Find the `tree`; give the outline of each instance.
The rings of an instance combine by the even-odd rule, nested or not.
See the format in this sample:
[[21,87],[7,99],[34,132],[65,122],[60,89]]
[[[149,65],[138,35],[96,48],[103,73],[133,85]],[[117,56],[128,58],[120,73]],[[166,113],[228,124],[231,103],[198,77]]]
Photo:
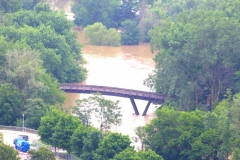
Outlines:
[[4,141],[3,133],[0,133],[0,144],[4,142],[3,139]]
[[164,107],[156,112],[157,118],[153,120],[150,124],[146,126],[145,131],[147,135],[144,142],[147,146],[146,147],[151,149],[157,153],[157,154],[162,156],[165,160],[172,159],[188,159],[191,154],[189,153],[192,149],[192,145],[195,141],[195,138],[200,136],[204,130],[204,126],[201,119],[202,115],[201,111],[189,112],[184,112],[174,111],[173,109],[169,109]]
[[139,158],[139,160],[141,159],[150,160],[163,160],[163,158],[159,155],[157,154],[153,151],[149,149],[148,150],[142,151],[140,151],[136,153]]
[[217,105],[214,111],[214,113],[221,117],[219,120],[219,124],[218,130],[220,130],[220,135],[222,142],[222,146],[221,144],[219,156],[222,158],[227,157],[233,152],[233,156],[234,154],[237,158],[238,154],[234,153],[235,152],[239,149],[239,140],[240,142],[239,133],[240,124],[239,117],[240,117],[239,102],[240,97],[239,93],[233,96],[230,90],[227,90],[226,98]]
[[[45,104],[44,103],[42,99],[36,98],[34,99],[28,99],[25,106],[24,107],[24,115],[26,118],[24,125],[29,128],[32,128],[37,130],[39,128],[40,124],[41,117],[43,117],[46,113],[50,107]],[[18,126],[22,126],[22,120],[20,120],[20,125]]]
[[136,142],[140,142],[141,144],[141,149],[139,150],[144,150],[144,143],[146,136],[146,134],[144,126],[140,126],[135,129],[135,134],[138,136],[134,137],[134,141]]
[[119,46],[120,44],[120,39],[121,39],[120,35],[115,29],[111,28],[108,31],[106,28],[102,23],[97,22],[92,25],[88,25],[88,26],[84,28],[83,33],[83,34],[87,40],[88,40],[90,44],[94,45],[98,45],[115,46]]
[[101,2],[97,2],[94,0],[76,0],[74,4],[73,5],[72,10],[75,15],[75,18],[74,23],[80,26],[85,27],[88,25],[91,25],[95,23],[96,22],[100,22],[105,26],[108,28],[113,28],[117,27],[117,23],[113,21],[115,14],[115,12],[119,5],[120,5],[120,1],[118,0],[102,0]]
[[85,136],[86,137],[89,131],[91,130],[90,127],[87,127],[82,124],[80,124],[74,131],[70,139],[71,145],[71,152],[75,155],[79,157],[82,154],[83,150],[82,152],[84,144],[83,140]]
[[50,109],[52,110],[48,111],[46,115],[42,117],[41,118],[40,125],[38,129],[38,133],[40,136],[42,141],[46,143],[46,144],[50,144],[56,147],[57,146],[57,142],[53,139],[52,138],[53,135],[55,131],[55,127],[60,119],[64,117],[65,113],[62,111],[55,109]]
[[31,160],[55,160],[55,156],[53,152],[50,150],[46,148],[42,147],[38,148],[38,150],[31,150],[27,153],[29,153],[31,157]]
[[101,130],[103,130],[105,132],[109,131],[113,126],[119,126],[117,125],[121,124],[121,119],[120,108],[118,105],[119,101],[114,102],[106,99],[99,94],[95,94],[87,99],[79,100],[75,101],[77,102],[77,106],[74,107],[73,112],[74,113],[75,113],[79,116],[81,120],[85,125],[89,125],[90,124],[90,120],[92,116],[95,116],[100,123]]
[[17,119],[21,117],[22,105],[22,100],[21,102],[22,96],[18,91],[17,88],[10,84],[5,83],[0,85],[0,124],[3,125],[15,125]]
[[43,83],[38,80],[38,77],[40,77],[45,74],[45,70],[42,66],[42,62],[39,56],[41,55],[38,52],[34,51],[23,50],[21,51],[13,50],[15,51],[9,51],[6,53],[6,57],[7,63],[5,72],[6,74],[6,81],[15,85],[19,92],[23,95],[22,102],[22,108],[28,98],[35,98],[40,94],[44,93],[47,89],[43,84]]
[[20,160],[19,156],[18,158],[18,153],[12,146],[3,144],[4,143],[0,143],[0,159],[5,160]]
[[34,9],[34,6],[38,3],[44,0],[23,0],[23,9],[30,10]]
[[[51,79],[42,65],[42,61],[38,52],[34,51],[30,51],[23,49],[25,50],[13,51],[7,51],[6,56],[7,64],[5,68],[5,81],[13,84],[22,96],[21,105],[19,108],[19,112],[14,116],[22,117],[18,115],[26,112],[26,125],[32,128],[37,129],[39,125],[41,116],[43,116],[47,110],[47,106],[42,98],[46,98],[46,103],[54,104],[58,104],[62,102],[64,98],[63,95],[63,91],[58,92],[54,96],[54,90],[59,90],[59,85]],[[52,98],[50,103],[47,99]],[[50,97],[46,97],[45,92]],[[41,107],[38,110],[37,107]]]
[[97,129],[92,129],[94,130],[91,130],[87,132],[87,136],[85,137],[83,137],[83,144],[84,144],[82,149],[83,153],[80,155],[80,159],[81,158],[85,160],[92,160],[94,156],[94,154],[99,146],[99,145],[102,140],[103,136],[102,132]]
[[121,3],[117,9],[116,9],[114,17],[114,21],[117,22],[118,26],[116,27],[120,27],[122,22],[124,22],[126,20],[138,21],[137,13],[139,10],[139,5],[140,1],[132,0],[122,0]]
[[[235,73],[239,68],[238,60],[239,58],[239,42],[240,36],[234,34],[240,31],[239,23],[237,19],[233,17],[229,17],[225,15],[224,11],[220,10],[208,10],[201,8],[201,9],[181,13],[175,21],[167,21],[163,22],[162,26],[154,28],[150,33],[152,50],[159,52],[155,58],[156,64],[156,70],[149,78],[146,82],[147,86],[154,88],[158,92],[170,95],[177,95],[178,99],[177,102],[178,108],[186,110],[194,109],[196,108],[208,110],[213,110],[217,101],[222,99],[227,87],[234,88],[234,79]],[[197,19],[194,17],[200,17]]]
[[13,12],[15,12],[21,9],[22,7],[22,0],[1,0],[0,3],[0,10],[2,10],[6,13]]
[[126,149],[119,153],[114,156],[113,160],[137,160],[136,155],[136,150],[135,152],[133,148],[126,148]]
[[134,151],[133,148],[128,148],[124,150],[118,154],[114,156],[113,160],[144,160],[142,159],[151,160],[163,160],[163,158],[151,150],[141,151],[137,151],[139,152]]
[[[162,109],[158,109],[156,113],[157,117],[148,124],[144,129],[146,136],[144,140],[144,145],[145,143],[147,149],[151,149],[161,156],[166,160],[175,159],[193,159],[191,160],[200,159],[227,159],[229,156],[229,154],[234,147],[232,139],[234,139],[233,132],[226,127],[223,122],[232,122],[230,121],[226,121],[228,118],[223,115],[220,116],[210,112],[205,112],[197,110],[191,112],[181,111],[177,111],[173,109],[164,107]],[[228,123],[228,127],[234,124],[232,123]]]
[[135,45],[139,44],[141,36],[140,35],[140,30],[137,22],[135,21],[130,20],[126,20],[121,23],[121,44],[124,45]]
[[79,82],[84,80],[86,75],[86,70],[82,67],[83,62],[81,54],[81,45],[77,42],[77,38],[76,34],[72,31],[73,23],[67,20],[65,16],[64,12],[51,11],[49,7],[46,4],[40,3],[35,6],[35,10],[31,11],[27,10],[23,10],[15,13],[5,15],[3,21],[4,27],[0,27],[0,32],[5,38],[9,42],[19,43],[19,41],[27,47],[41,52],[41,58],[43,61],[43,66],[51,76],[57,78],[58,82],[62,83],[65,82]]
[[238,160],[240,157],[240,151],[239,153],[240,149],[238,148],[234,150],[233,153],[232,160]]
[[192,149],[189,154],[190,154],[189,159],[217,159],[219,155],[217,155],[217,154],[219,150],[221,141],[220,137],[219,132],[213,129],[209,129],[204,132],[198,137],[197,137],[192,145]]
[[78,127],[81,123],[79,119],[73,115],[67,114],[65,115],[59,119],[55,127],[54,126],[54,131],[51,138],[54,143],[57,146],[55,147],[61,148],[68,151],[70,154],[71,150],[71,143],[70,139],[74,132]]
[[108,133],[110,134],[106,135],[100,143],[99,146],[94,155],[94,159],[100,160],[111,159],[117,154],[119,153],[128,147],[130,147],[131,142],[128,136],[123,135],[119,133]]

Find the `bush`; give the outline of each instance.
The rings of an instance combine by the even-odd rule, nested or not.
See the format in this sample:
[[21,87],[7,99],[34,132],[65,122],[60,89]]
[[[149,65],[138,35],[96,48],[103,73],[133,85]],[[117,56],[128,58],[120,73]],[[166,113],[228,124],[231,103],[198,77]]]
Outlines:
[[20,158],[18,158],[18,151],[13,148],[12,146],[3,144],[4,143],[0,143],[0,159],[3,160],[20,160]]
[[125,21],[121,23],[121,29],[122,33],[121,38],[121,44],[124,45],[135,45],[139,44],[141,37],[140,33],[140,29],[137,22],[132,20],[125,20]]
[[88,25],[88,26],[84,28],[83,33],[83,34],[89,43],[93,45],[98,45],[98,46],[102,45],[107,46],[118,46],[120,45],[120,41],[121,39],[120,35],[115,29],[111,28],[108,31],[106,28],[102,23],[97,22],[92,25]]
[[3,133],[0,132],[0,143],[3,143]]

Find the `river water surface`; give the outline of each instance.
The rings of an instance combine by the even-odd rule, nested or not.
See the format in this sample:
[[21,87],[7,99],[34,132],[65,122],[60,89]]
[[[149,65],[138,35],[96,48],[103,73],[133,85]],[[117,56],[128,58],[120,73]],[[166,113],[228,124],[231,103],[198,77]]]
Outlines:
[[[88,76],[84,84],[93,85],[98,85],[132,89],[146,91],[150,91],[150,89],[143,85],[143,81],[147,78],[149,73],[154,69],[155,64],[153,60],[154,55],[150,52],[150,48],[149,44],[143,44],[132,46],[111,47],[107,46],[96,46],[88,45],[84,39],[81,30],[76,27],[74,29],[78,34],[78,39],[80,43],[84,44],[84,47],[82,49],[83,56],[86,61],[85,67],[88,71]],[[104,96],[104,97],[113,101],[119,100],[120,101],[119,105],[122,109],[122,125],[118,127],[115,131],[125,134],[129,135],[131,139],[131,137],[135,136],[134,129],[138,126],[142,126],[150,122],[150,121],[154,116],[155,107],[152,103],[150,106],[146,116],[138,116],[134,115],[134,111],[130,99],[126,98],[115,97],[109,96]],[[67,99],[65,103],[65,107],[68,108],[75,105],[75,101],[78,99],[87,98],[91,95],[85,94],[79,94],[67,93]],[[55,0],[55,4],[52,0],[48,0],[49,4],[53,5],[55,6],[51,8],[59,9],[63,9],[67,12],[71,12],[69,10],[71,2],[64,0]],[[148,101],[135,100],[137,106],[140,114],[142,114]],[[99,127],[97,122],[94,122],[95,127]]]

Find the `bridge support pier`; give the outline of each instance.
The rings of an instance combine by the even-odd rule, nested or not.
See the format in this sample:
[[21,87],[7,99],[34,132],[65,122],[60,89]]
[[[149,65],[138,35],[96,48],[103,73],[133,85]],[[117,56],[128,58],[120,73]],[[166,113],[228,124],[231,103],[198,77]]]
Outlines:
[[131,102],[135,113],[137,115],[139,115],[139,111],[138,110],[135,102],[133,98],[130,97]]
[[151,103],[151,101],[149,100],[143,113],[142,116],[145,116]]

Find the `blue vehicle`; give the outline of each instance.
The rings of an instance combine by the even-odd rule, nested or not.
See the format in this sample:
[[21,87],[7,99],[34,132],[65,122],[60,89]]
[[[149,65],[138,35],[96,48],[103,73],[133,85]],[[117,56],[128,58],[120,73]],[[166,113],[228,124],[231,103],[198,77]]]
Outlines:
[[25,152],[26,152],[30,149],[30,145],[28,141],[22,139],[19,139],[15,140],[15,141],[14,145],[15,143],[15,148],[20,151]]
[[28,141],[29,139],[28,135],[18,135],[17,139],[16,137],[15,139],[14,137],[13,144],[15,144],[16,140],[20,139]]

